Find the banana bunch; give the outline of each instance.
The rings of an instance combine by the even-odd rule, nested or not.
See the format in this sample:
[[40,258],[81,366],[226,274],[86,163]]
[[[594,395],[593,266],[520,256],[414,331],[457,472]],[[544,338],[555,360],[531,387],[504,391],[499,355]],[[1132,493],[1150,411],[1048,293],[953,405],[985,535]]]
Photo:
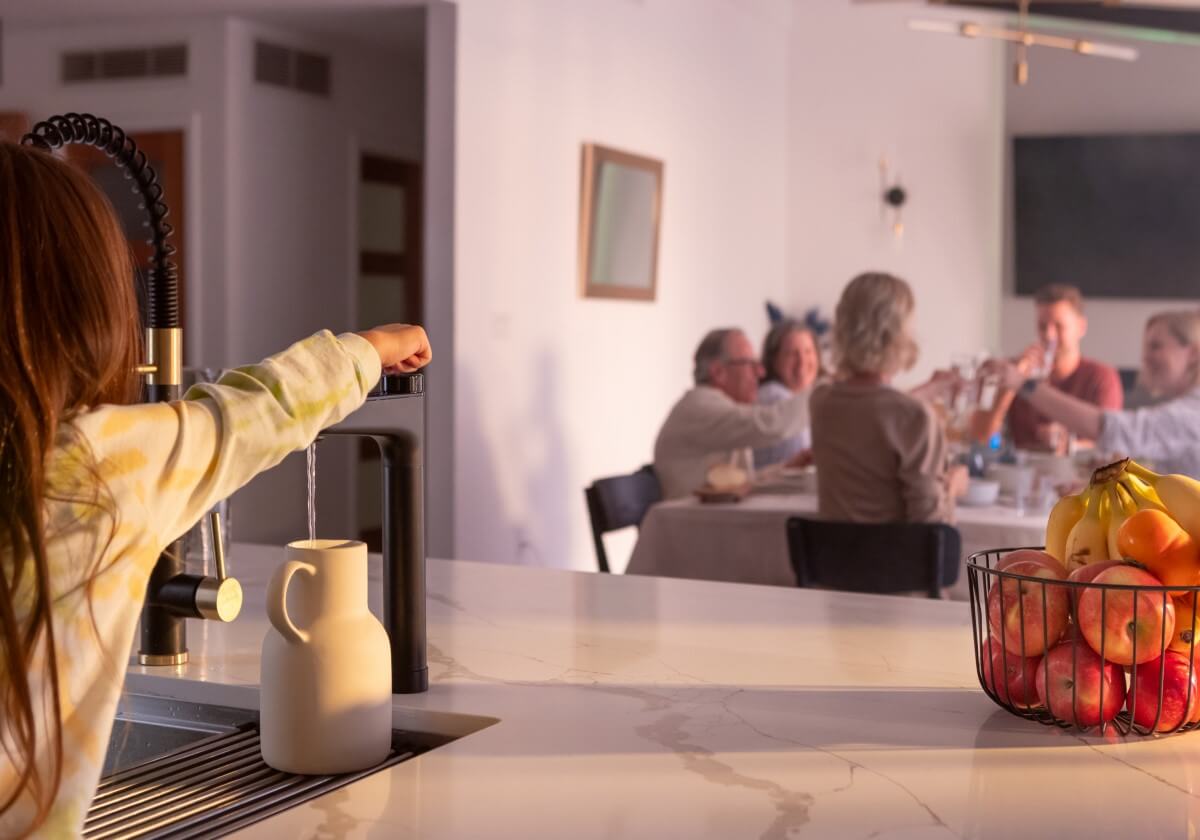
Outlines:
[[1080,494],[1061,498],[1049,514],[1046,532],[1046,551],[1060,561],[1071,571],[1082,566],[1123,556],[1117,547],[1117,533],[1128,518],[1141,510],[1152,509],[1166,512],[1194,539],[1200,541],[1200,481],[1181,475],[1158,475],[1128,458],[1095,470],[1089,485]]

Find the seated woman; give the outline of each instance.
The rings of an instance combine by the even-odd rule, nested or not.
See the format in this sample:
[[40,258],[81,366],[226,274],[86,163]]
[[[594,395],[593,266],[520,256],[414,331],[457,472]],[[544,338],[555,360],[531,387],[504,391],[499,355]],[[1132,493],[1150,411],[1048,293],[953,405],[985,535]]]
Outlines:
[[892,388],[891,378],[915,364],[918,349],[910,333],[914,299],[910,287],[901,279],[885,273],[866,273],[854,278],[844,290],[836,310],[833,339],[838,381],[815,388],[810,401],[813,456],[818,472],[819,515],[824,519],[870,523],[903,522],[952,522],[955,498],[965,490],[966,472],[962,466],[948,468],[944,432],[929,402]]
[[[757,402],[761,404],[777,403],[811,390],[821,372],[821,359],[815,336],[808,328],[793,320],[783,320],[773,326],[764,339],[762,357],[765,374],[758,387]],[[789,461],[801,452],[811,447],[811,432],[806,426],[793,436],[786,438],[775,444],[754,449],[754,466],[758,468],[777,463]]]
[[985,370],[999,375],[1001,387],[1015,388],[1033,408],[1081,438],[1092,439],[1100,452],[1132,457],[1160,471],[1180,473],[1200,479],[1200,311],[1176,311],[1159,313],[1148,320],[1144,331],[1142,364],[1137,385],[1158,402],[1132,410],[1104,410],[1061,391],[1044,380],[1030,377],[1028,366],[1021,361],[993,360]]

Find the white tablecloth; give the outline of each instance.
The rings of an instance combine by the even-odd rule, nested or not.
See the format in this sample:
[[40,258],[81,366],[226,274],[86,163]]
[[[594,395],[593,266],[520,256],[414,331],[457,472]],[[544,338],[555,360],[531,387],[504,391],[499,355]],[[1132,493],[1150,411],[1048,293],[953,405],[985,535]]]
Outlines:
[[[752,494],[736,504],[703,504],[693,499],[669,501],[655,505],[645,516],[626,573],[759,584],[795,586],[797,582],[789,561],[785,522],[790,516],[815,514],[817,507],[816,494],[804,493],[781,494]],[[1014,508],[991,506],[987,507],[959,507],[956,525],[962,536],[964,558],[975,552],[990,549],[1040,545],[1044,542],[1045,513],[1019,514]],[[965,565],[955,586],[948,593],[952,599],[968,600],[968,587]]]

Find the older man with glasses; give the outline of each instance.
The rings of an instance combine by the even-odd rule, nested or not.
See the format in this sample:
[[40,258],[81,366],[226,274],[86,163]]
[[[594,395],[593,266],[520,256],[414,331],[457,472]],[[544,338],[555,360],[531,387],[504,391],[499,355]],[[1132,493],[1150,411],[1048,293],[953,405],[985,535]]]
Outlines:
[[684,497],[705,484],[708,469],[719,463],[731,463],[752,470],[754,448],[772,445],[797,434],[808,425],[807,392],[772,404],[756,404],[758,385],[764,372],[749,340],[741,330],[726,328],[711,331],[701,341],[694,355],[694,387],[685,393],[673,407],[659,433],[654,449],[654,467],[666,498]]

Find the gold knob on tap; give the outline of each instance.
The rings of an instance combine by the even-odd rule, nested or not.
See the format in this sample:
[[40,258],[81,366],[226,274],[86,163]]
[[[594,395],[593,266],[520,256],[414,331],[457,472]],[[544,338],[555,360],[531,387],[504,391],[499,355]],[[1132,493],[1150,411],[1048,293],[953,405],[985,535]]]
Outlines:
[[196,609],[205,619],[231,622],[239,615],[243,604],[243,591],[239,581],[233,578],[219,579],[205,578],[198,587],[196,593]]

